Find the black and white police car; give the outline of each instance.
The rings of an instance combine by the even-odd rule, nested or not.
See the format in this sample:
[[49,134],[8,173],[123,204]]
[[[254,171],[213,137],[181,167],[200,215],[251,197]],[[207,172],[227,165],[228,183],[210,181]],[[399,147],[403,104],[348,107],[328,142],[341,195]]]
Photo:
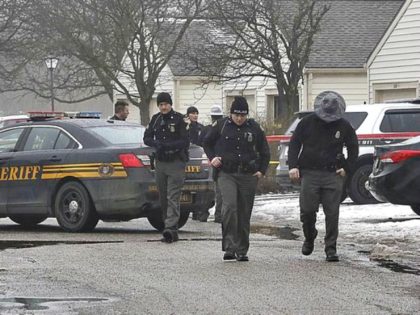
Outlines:
[[[94,119],[77,119],[81,117],[89,118],[91,114],[80,113],[73,119],[67,118],[61,113],[38,112],[31,114],[31,121],[10,126],[0,129],[0,217],[8,217],[15,222],[27,226],[35,225],[50,217],[56,217],[59,224],[64,230],[74,232],[88,231],[94,229],[99,220],[125,221],[146,216],[152,226],[159,230],[164,229],[153,170],[151,169],[149,156],[153,149],[142,144],[144,127],[138,124],[110,120]],[[201,147],[190,146],[190,160],[186,166],[187,175],[181,198],[181,214],[179,228],[186,224],[190,212],[211,207],[214,202],[214,186],[208,161]]]
[[[358,204],[366,204],[378,202],[372,195],[367,188],[367,182],[372,170],[374,159],[374,149],[375,145],[398,143],[415,136],[420,135],[420,104],[416,104],[418,100],[413,100],[412,102],[390,103],[359,105],[351,105],[347,106],[344,116],[352,125],[356,131],[359,143],[359,155],[355,171],[346,181],[346,192],[353,201]],[[279,155],[279,163],[276,169],[276,179],[278,184],[282,187],[290,188],[291,185],[288,174],[288,166],[287,162],[288,154],[288,145],[291,135],[296,127],[301,118],[310,112],[301,112],[286,132],[286,135],[280,136]],[[347,197],[343,195],[343,200]]]

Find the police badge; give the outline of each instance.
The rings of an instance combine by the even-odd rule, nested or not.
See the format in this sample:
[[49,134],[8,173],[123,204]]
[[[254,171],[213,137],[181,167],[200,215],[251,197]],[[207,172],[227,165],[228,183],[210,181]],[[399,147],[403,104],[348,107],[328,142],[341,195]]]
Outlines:
[[174,133],[175,131],[175,125],[176,124],[172,123],[169,125],[170,131],[170,132]]
[[339,139],[341,134],[340,131],[336,131],[335,136],[336,139]]

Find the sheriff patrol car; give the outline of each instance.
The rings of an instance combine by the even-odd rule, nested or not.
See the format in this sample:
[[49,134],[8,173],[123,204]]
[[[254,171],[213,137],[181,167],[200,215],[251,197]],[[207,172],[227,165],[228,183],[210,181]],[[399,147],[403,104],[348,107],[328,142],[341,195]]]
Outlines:
[[[123,221],[141,217],[147,217],[152,226],[159,230],[163,229],[163,224],[155,180],[149,157],[153,149],[142,144],[144,129],[141,125],[119,121],[96,119],[78,119],[78,117],[91,117],[85,114],[66,115],[75,119],[66,118],[64,114],[38,112],[31,114],[31,121],[10,126],[0,129],[0,217],[7,217],[20,224],[29,226],[37,224],[49,217],[55,217],[62,228],[67,231],[76,232],[93,230],[99,220]],[[182,190],[180,227],[186,223],[190,212],[211,207],[214,201],[214,188],[208,161],[201,147],[190,146],[190,160],[186,168],[187,176],[185,185]]]
[[[359,155],[354,173],[347,179],[346,186],[343,196],[343,201],[347,195],[356,203],[361,204],[376,203],[377,201],[370,193],[366,186],[369,176],[372,173],[374,148],[375,145],[387,144],[400,142],[415,136],[420,135],[420,104],[417,104],[418,100],[414,100],[410,102],[404,102],[363,105],[353,105],[347,106],[344,118],[348,120],[356,131],[359,143]],[[292,187],[288,175],[288,167],[287,163],[288,153],[288,145],[291,135],[302,117],[311,112],[302,112],[289,128],[285,135],[277,137],[280,142],[279,149],[279,163],[276,170],[276,177],[279,185],[285,187]]]

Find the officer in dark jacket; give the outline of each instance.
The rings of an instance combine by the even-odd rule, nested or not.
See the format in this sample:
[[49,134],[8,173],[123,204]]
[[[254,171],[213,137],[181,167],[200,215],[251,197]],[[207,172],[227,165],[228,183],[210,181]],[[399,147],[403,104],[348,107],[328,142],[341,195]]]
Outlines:
[[185,178],[185,168],[188,157],[189,140],[183,115],[172,110],[172,97],[167,93],[163,92],[157,95],[157,103],[159,108],[159,112],[153,116],[144,134],[144,143],[149,146],[154,147],[156,151],[156,178],[164,222],[163,241],[170,243],[178,240],[178,223],[180,216],[180,201],[181,191]]
[[199,141],[202,130],[203,132],[204,126],[200,123],[198,121],[198,116],[199,112],[197,108],[194,106],[189,106],[187,110],[186,116],[188,125],[187,126],[190,142],[197,145],[202,145]]
[[127,118],[129,114],[129,105],[126,101],[122,100],[120,100],[115,103],[114,108],[115,112],[114,116],[113,116],[108,119],[112,120],[116,120],[125,121]]
[[229,117],[218,120],[214,123],[210,133],[205,136],[204,143],[204,149],[212,165],[219,170],[217,181],[222,194],[222,249],[225,253],[222,259],[227,260],[248,261],[247,253],[249,248],[250,221],[258,179],[264,175],[268,167],[270,156],[269,147],[264,132],[256,121],[247,118],[249,109],[245,98],[237,96],[232,103]]
[[[348,121],[342,118],[345,111],[345,101],[337,92],[326,91],[318,95],[315,101],[315,113],[308,115],[301,120],[291,138],[288,155],[289,171],[290,179],[295,182],[301,180],[300,205],[300,218],[303,225],[303,230],[305,239],[302,248],[302,255],[310,255],[314,247],[314,241],[318,233],[315,227],[316,215],[320,203],[322,204],[326,222],[325,251],[327,261],[339,261],[336,246],[338,234],[339,208],[346,175],[351,173],[358,156],[358,141],[354,130]],[[347,148],[347,159],[344,159],[343,146]]]

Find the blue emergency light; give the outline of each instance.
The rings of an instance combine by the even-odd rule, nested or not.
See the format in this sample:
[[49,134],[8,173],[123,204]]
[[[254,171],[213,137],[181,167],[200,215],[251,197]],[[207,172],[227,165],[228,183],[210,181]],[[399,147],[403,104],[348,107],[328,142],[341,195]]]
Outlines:
[[101,117],[101,112],[95,112],[83,111],[85,112],[80,112],[76,114],[76,118],[83,118],[100,119]]

